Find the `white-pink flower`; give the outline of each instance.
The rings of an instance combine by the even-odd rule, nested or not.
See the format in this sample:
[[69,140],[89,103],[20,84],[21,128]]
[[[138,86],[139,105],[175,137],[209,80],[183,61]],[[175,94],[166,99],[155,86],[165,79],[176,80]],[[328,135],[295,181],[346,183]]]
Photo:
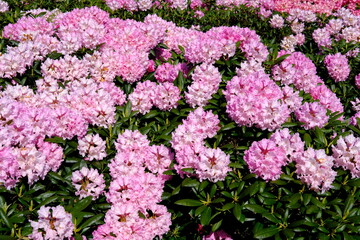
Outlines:
[[79,170],[72,173],[72,183],[76,190],[75,194],[81,199],[86,197],[91,196],[93,200],[98,198],[103,192],[105,188],[105,183],[103,174],[99,174],[98,170],[96,169],[91,169],[84,167]]
[[30,220],[31,227],[33,228],[33,232],[29,237],[30,239],[39,240],[57,240],[61,239],[70,238],[73,234],[75,228],[72,222],[72,215],[66,212],[63,206],[49,207],[41,206],[38,212],[39,218],[38,222]]
[[102,160],[107,155],[105,151],[106,149],[106,143],[98,134],[92,135],[94,134],[88,134],[83,138],[78,140],[78,149],[81,156],[85,157],[84,159],[89,161],[96,160]]

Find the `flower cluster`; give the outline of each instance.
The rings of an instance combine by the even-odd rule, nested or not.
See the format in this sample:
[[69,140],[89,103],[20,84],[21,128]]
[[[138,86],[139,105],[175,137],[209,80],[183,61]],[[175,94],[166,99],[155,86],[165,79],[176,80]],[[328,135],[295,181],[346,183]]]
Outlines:
[[74,229],[75,231],[75,227],[72,222],[72,218],[71,214],[66,212],[63,206],[49,207],[41,206],[37,213],[39,216],[38,222],[30,220],[31,227],[33,228],[33,232],[29,237],[30,239],[39,240],[52,240],[65,239],[65,238],[69,239],[73,234]]
[[5,12],[9,10],[9,6],[7,2],[1,1],[0,2],[0,13]]
[[104,179],[103,174],[99,174],[98,170],[94,169],[89,169],[85,167],[84,167],[79,170],[72,173],[72,183],[76,190],[75,194],[81,199],[86,197],[91,196],[93,200],[97,199],[103,192],[105,188],[105,183]]
[[251,172],[256,174],[258,176],[267,181],[272,180],[277,180],[282,173],[282,167],[288,163],[293,161],[303,154],[304,150],[304,143],[301,139],[298,133],[291,135],[289,129],[285,128],[284,129],[278,130],[271,135],[270,139],[263,139],[260,141],[254,141],[251,145],[249,149],[245,151],[244,160],[247,164]]
[[[325,84],[321,78],[316,74],[316,68],[313,62],[302,53],[298,52],[293,53],[278,65],[274,66],[272,70],[272,75],[274,80],[279,81],[284,84],[289,85],[293,84],[297,90],[302,90],[307,93],[308,93],[323,106],[333,112],[343,112],[344,108],[336,94],[329,89]],[[281,52],[282,55],[285,52]]]
[[168,231],[171,224],[171,214],[167,212],[167,207],[158,204],[161,200],[162,190],[167,176],[162,173],[167,170],[172,161],[173,157],[169,149],[162,145],[158,146],[149,146],[149,142],[146,137],[136,130],[134,131],[126,130],[123,134],[119,135],[115,144],[117,151],[116,155],[109,165],[112,180],[110,184],[109,190],[106,194],[107,201],[112,204],[111,209],[106,213],[105,220],[105,224],[99,226],[97,230],[92,233],[95,239],[152,239],[157,235],[161,236]]
[[335,180],[336,172],[332,168],[334,164],[334,158],[325,154],[325,149],[315,150],[312,148],[308,148],[303,154],[295,159],[296,165],[296,173],[302,182],[309,186],[309,188],[317,192],[319,191],[324,192],[332,188],[331,183]]
[[174,65],[168,63],[164,63],[156,68],[155,74],[155,78],[156,78],[158,82],[174,82],[174,81],[177,77],[180,71],[186,76],[188,72],[189,71],[187,66],[185,63],[181,63]]
[[172,140],[171,142],[172,146],[175,150],[177,164],[175,168],[180,175],[189,174],[182,169],[186,168],[193,168],[196,175],[201,181],[207,179],[213,182],[224,180],[228,172],[231,170],[228,166],[230,162],[230,156],[225,154],[220,148],[212,149],[204,146],[204,139],[213,137],[219,129],[219,121],[216,115],[215,115],[210,111],[206,112],[201,108],[197,108],[195,111],[190,113],[187,118],[172,134]]
[[348,77],[350,73],[350,68],[349,66],[347,57],[341,54],[341,53],[337,53],[333,55],[327,55],[325,58],[324,62],[330,76],[337,82],[341,81],[345,81]]
[[355,76],[355,84],[358,89],[360,89],[360,74],[359,74]]
[[133,111],[138,111],[143,114],[148,113],[153,106],[154,106],[162,110],[169,110],[176,107],[178,102],[181,97],[179,88],[174,85],[173,83],[167,82],[157,84],[148,80],[144,82],[139,82],[134,90],[134,92],[130,94],[128,98],[131,102]]
[[327,116],[326,108],[319,103],[317,102],[313,102],[311,103],[305,102],[300,108],[295,111],[296,118],[301,122],[305,123],[304,127],[305,129],[309,129],[317,127],[321,128],[328,122],[329,118],[329,116]]
[[262,129],[274,130],[280,127],[290,116],[292,105],[291,100],[284,102],[280,100],[284,98],[284,94],[281,88],[266,74],[262,68],[255,69],[254,71],[249,71],[249,68],[242,67],[242,70],[238,71],[238,76],[233,77],[232,80],[227,83],[226,90],[224,93],[227,103],[226,110],[232,120],[233,119],[238,125],[255,126]]
[[254,141],[250,146],[249,150],[245,151],[244,160],[247,164],[251,172],[256,174],[258,176],[267,181],[271,180],[275,180],[279,178],[282,173],[281,168],[286,165],[287,161],[286,153],[283,148],[276,146],[275,142],[268,139],[263,139],[258,142]]
[[206,105],[209,99],[211,99],[211,95],[217,92],[219,85],[221,81],[221,75],[218,69],[214,66],[203,63],[195,68],[195,69],[191,76],[193,80],[192,84],[188,87],[188,91],[185,94],[185,98],[187,102],[192,108],[197,106],[202,107]]
[[218,240],[216,239],[223,240],[232,240],[231,236],[224,231],[222,230],[218,230],[220,231],[213,232],[210,234],[206,236],[203,236],[202,240]]
[[353,178],[359,178],[360,176],[360,154],[359,156],[360,148],[360,139],[351,134],[345,137],[340,137],[337,142],[337,144],[332,146],[333,156],[335,160],[335,166],[344,168],[345,170],[349,170]]
[[313,32],[312,36],[315,42],[321,47],[331,47],[333,40],[338,41],[343,39],[347,42],[359,42],[360,36],[359,28],[359,24],[360,18],[352,13],[350,9],[341,8],[333,15],[337,18],[332,19],[322,28],[318,28]]
[[96,160],[101,160],[105,157],[106,157],[105,147],[106,142],[99,136],[99,134],[92,135],[88,134],[83,138],[78,140],[78,149],[81,156],[85,157],[84,159],[89,161]]

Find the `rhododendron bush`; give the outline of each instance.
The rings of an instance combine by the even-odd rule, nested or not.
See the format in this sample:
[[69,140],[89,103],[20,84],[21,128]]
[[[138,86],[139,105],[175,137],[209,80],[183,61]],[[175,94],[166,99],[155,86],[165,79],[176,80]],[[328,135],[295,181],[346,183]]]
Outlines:
[[356,0],[326,1],[239,0],[235,1],[170,0],[162,1],[141,0],[43,1],[0,1],[0,193],[0,239],[132,239],[137,240],[150,239],[357,239],[360,234],[360,57],[360,2]]

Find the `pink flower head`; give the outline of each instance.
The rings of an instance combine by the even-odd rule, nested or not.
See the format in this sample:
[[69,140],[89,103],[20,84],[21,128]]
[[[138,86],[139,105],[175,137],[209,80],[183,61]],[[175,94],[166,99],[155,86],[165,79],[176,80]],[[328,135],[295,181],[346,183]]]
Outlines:
[[72,222],[72,218],[71,214],[66,212],[63,206],[49,207],[41,206],[38,212],[39,218],[38,222],[30,220],[31,227],[33,228],[33,232],[29,237],[30,239],[39,240],[44,240],[42,239],[51,240],[55,240],[69,238],[73,235],[73,231],[75,230],[75,226]]
[[286,152],[282,147],[277,147],[275,143],[268,139],[263,139],[258,142],[254,141],[251,145],[249,149],[245,151],[244,159],[247,164],[251,172],[262,178],[267,181],[271,180],[275,180],[279,178],[282,172],[281,168],[286,165],[287,161]]
[[345,170],[349,170],[352,176],[352,178],[359,178],[360,176],[360,138],[355,137],[352,134],[345,137],[340,137],[337,142],[337,144],[332,146],[333,156],[335,160],[335,166],[344,168]]
[[344,108],[340,100],[336,95],[336,94],[329,89],[325,84],[320,84],[322,85],[318,85],[310,90],[310,94],[314,99],[315,100],[319,100],[319,103],[327,109],[328,109],[333,112],[340,112],[340,113],[344,111]]
[[346,56],[341,54],[342,53],[337,53],[333,55],[327,55],[325,58],[324,62],[326,67],[329,72],[329,75],[337,82],[341,81],[345,81],[348,77],[350,73],[350,67],[348,63],[348,60]]
[[148,148],[147,155],[145,159],[145,164],[149,171],[150,170],[152,173],[157,174],[155,173],[161,174],[168,169],[174,157],[174,154],[170,151],[171,150],[163,145],[157,146],[158,145],[153,145]]
[[177,107],[177,102],[181,99],[180,92],[179,88],[172,83],[168,82],[158,84],[154,90],[154,96],[152,100],[154,105],[155,106],[161,110],[166,110],[168,111],[176,107]]
[[321,128],[328,122],[329,116],[327,116],[327,112],[325,107],[323,107],[320,103],[316,102],[312,102],[312,103],[305,102],[302,106],[295,111],[296,118],[301,122],[305,123],[304,127],[305,129],[309,129],[317,127]]
[[212,182],[223,181],[227,175],[227,173],[232,169],[228,166],[230,163],[230,156],[224,153],[221,149],[217,148],[217,149],[206,148],[201,152],[199,154],[199,161],[196,167],[196,172],[200,181],[204,180],[208,180]]
[[302,154],[304,150],[304,143],[301,139],[299,133],[291,134],[288,128],[283,128],[285,129],[278,130],[274,133],[271,135],[270,140],[274,141],[278,147],[282,148],[286,153],[288,160],[289,161],[293,161],[295,157]]
[[317,150],[311,149],[313,148],[309,148],[302,154],[304,155],[299,156],[295,159],[296,163],[296,172],[298,176],[302,182],[309,186],[309,188],[317,192],[319,191],[324,192],[332,188],[331,183],[335,180],[336,172],[332,168],[334,164],[334,158],[326,155],[324,149]]
[[112,159],[109,165],[110,173],[111,177],[115,179],[122,176],[127,175],[131,176],[140,171],[145,171],[144,162],[146,157],[145,152],[131,151],[125,151],[121,152],[118,152],[115,157],[116,158]]
[[118,152],[127,152],[131,151],[136,152],[140,152],[146,149],[149,145],[149,140],[147,140],[147,136],[140,133],[140,131],[136,130],[130,130],[126,129],[123,133],[119,135],[115,143],[115,146]]
[[359,74],[355,76],[355,84],[358,89],[360,89],[360,74]]
[[188,88],[188,92],[185,93],[186,102],[193,107],[197,106],[204,107],[211,98],[212,94],[216,93],[219,87],[222,77],[218,69],[212,65],[204,63],[196,67],[192,75],[193,83]]
[[98,170],[96,169],[89,169],[85,167],[84,167],[79,170],[72,173],[72,182],[77,191],[74,193],[81,199],[86,197],[91,196],[93,200],[97,199],[103,192],[105,188],[105,183],[104,179],[103,174],[99,174]]
[[270,25],[274,28],[282,28],[284,25],[284,20],[280,15],[276,14],[275,15],[274,14],[270,20]]
[[156,78],[158,82],[173,82],[177,77],[180,69],[179,69],[178,65],[173,65],[169,63],[165,63],[159,66],[158,66],[155,72],[155,78]]
[[83,138],[78,140],[78,149],[81,156],[85,157],[84,159],[89,161],[96,160],[102,160],[107,155],[105,151],[106,149],[106,143],[98,134],[92,135],[94,134],[88,134]]
[[106,195],[107,201],[113,204],[118,203],[125,205],[131,204],[133,205],[145,207],[161,202],[161,196],[163,191],[164,183],[161,178],[150,173],[146,173],[142,171],[138,171],[140,172],[130,176],[128,175],[120,176],[112,181],[109,188],[109,191]]
[[7,2],[1,1],[0,2],[0,13],[5,12],[9,10],[9,6]]
[[128,97],[129,101],[131,101],[132,105],[132,110],[134,111],[138,111],[143,114],[144,114],[148,113],[153,106],[153,101],[155,93],[154,89],[155,90],[157,86],[156,83],[155,83],[148,80],[147,81],[138,83],[134,91]]
[[8,190],[15,186],[15,185],[17,181],[21,176],[21,174],[18,163],[12,149],[8,147],[3,147],[1,148],[0,149],[0,185],[4,185]]
[[213,232],[208,235],[204,236],[203,236],[202,240],[232,240],[232,237],[224,231],[222,230],[218,230],[220,231]]

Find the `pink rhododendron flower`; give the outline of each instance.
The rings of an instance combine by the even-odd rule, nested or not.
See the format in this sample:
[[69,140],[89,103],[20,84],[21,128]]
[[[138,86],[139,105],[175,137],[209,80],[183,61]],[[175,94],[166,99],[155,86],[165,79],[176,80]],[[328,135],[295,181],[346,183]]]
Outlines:
[[37,222],[30,220],[31,227],[33,228],[33,232],[29,236],[30,239],[39,240],[55,240],[69,238],[73,235],[73,231],[75,230],[75,226],[72,222],[72,218],[71,214],[65,211],[64,207],[60,206],[52,207],[41,206],[38,211],[39,219]]
[[274,133],[271,136],[269,140],[273,141],[276,145],[278,147],[282,148],[286,153],[287,158],[289,162],[293,161],[296,157],[297,156],[302,154],[304,150],[304,143],[301,139],[299,133],[291,134],[288,128],[283,128],[285,129],[278,130]]
[[106,143],[98,134],[92,135],[94,134],[91,134],[87,135],[83,138],[78,140],[78,149],[81,156],[85,157],[84,159],[89,161],[96,160],[102,160],[107,155],[105,151],[106,149]]
[[109,191],[106,195],[108,202],[113,204],[118,203],[126,205],[126,204],[130,204],[144,207],[156,204],[161,201],[162,190],[164,186],[164,182],[159,177],[152,174],[139,171],[140,172],[133,175],[121,176],[113,180],[110,184]]
[[271,180],[275,180],[279,178],[282,172],[281,168],[286,165],[287,161],[286,151],[281,147],[277,147],[275,143],[268,139],[263,139],[257,142],[255,141],[252,143],[249,149],[245,151],[244,160],[247,164],[251,172],[262,178],[267,181]]
[[5,12],[9,10],[9,6],[7,2],[1,1],[0,2],[0,13]]
[[96,169],[91,169],[84,167],[79,170],[72,173],[72,181],[73,185],[77,191],[74,193],[81,199],[86,197],[91,196],[93,200],[97,199],[103,192],[105,188],[105,183],[103,174],[99,174],[98,170]]
[[310,103],[306,102],[304,104],[295,111],[296,118],[301,122],[305,123],[304,127],[305,129],[309,129],[317,127],[321,128],[328,122],[329,116],[325,113],[327,113],[325,108],[319,103],[318,102],[314,102]]
[[224,153],[221,149],[217,148],[217,149],[206,148],[201,152],[199,154],[199,161],[196,165],[196,173],[200,181],[204,180],[208,180],[212,182],[223,181],[227,175],[231,168],[227,166],[230,164],[230,156]]
[[232,240],[231,236],[224,231],[222,230],[218,230],[220,231],[213,232],[208,235],[204,236],[203,236],[202,240]]
[[301,181],[307,185],[311,189],[317,192],[319,191],[323,193],[333,187],[331,185],[335,179],[336,173],[332,168],[334,164],[334,158],[325,154],[325,149],[315,150],[309,147],[303,154],[302,156],[299,156],[295,159],[296,163],[296,173]]
[[329,75],[337,82],[341,81],[345,81],[348,77],[350,73],[350,69],[347,58],[346,56],[341,54],[342,53],[337,53],[333,55],[327,55],[325,58],[324,62],[326,67],[329,72]]
[[159,83],[154,90],[154,95],[152,101],[154,105],[155,106],[161,110],[170,110],[177,107],[177,102],[181,99],[180,92],[179,88],[172,83],[168,82],[163,82],[165,83]]
[[335,160],[335,166],[344,168],[345,170],[349,170],[352,176],[352,178],[359,178],[360,176],[360,138],[358,138],[351,134],[345,137],[342,137],[342,136],[338,139],[337,144],[332,146],[333,156]]
[[359,74],[355,76],[355,84],[358,89],[360,89],[360,74]]
[[21,177],[21,172],[17,160],[16,162],[16,157],[13,153],[12,149],[8,147],[3,147],[1,148],[0,149],[0,185],[4,185],[7,189],[14,187],[19,177]]
[[274,28],[282,28],[284,25],[284,20],[280,15],[276,14],[275,15],[274,14],[270,20],[270,25]]
[[227,83],[226,90],[224,93],[227,103],[226,107],[226,111],[229,115],[238,125],[255,126],[264,130],[267,129],[274,130],[280,127],[282,123],[284,123],[290,115],[290,110],[286,103],[279,101],[284,97],[280,87],[265,74],[263,70],[260,70],[256,72],[250,72],[240,70],[242,71],[238,71],[239,77],[237,76],[233,77],[232,80]]

